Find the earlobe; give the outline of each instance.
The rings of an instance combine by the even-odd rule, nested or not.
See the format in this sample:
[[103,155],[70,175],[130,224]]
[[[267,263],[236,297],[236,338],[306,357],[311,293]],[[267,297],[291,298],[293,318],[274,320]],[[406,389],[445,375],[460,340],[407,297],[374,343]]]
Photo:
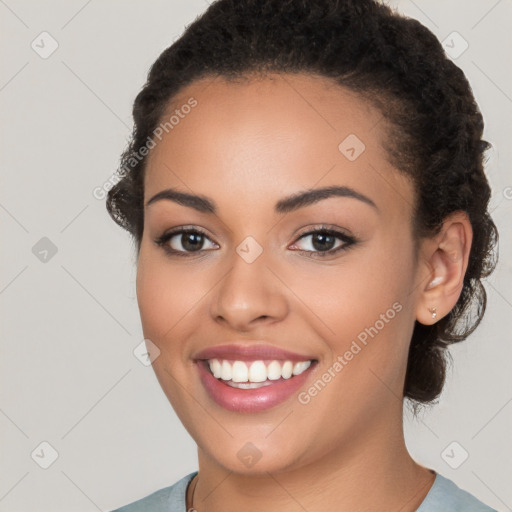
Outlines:
[[426,243],[427,248],[426,257],[424,262],[428,273],[428,281],[421,291],[417,305],[416,317],[419,322],[426,325],[431,325],[449,313],[455,305],[461,293],[464,281],[464,276],[467,268],[472,238],[472,230],[470,222],[465,212],[455,212],[446,218],[440,233]]

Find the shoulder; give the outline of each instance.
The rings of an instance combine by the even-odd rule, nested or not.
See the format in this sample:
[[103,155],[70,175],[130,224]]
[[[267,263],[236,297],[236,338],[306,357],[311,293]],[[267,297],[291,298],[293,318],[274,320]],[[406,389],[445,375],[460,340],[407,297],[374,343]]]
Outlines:
[[187,486],[197,472],[194,472],[187,475],[172,485],[159,490],[139,500],[116,509],[110,512],[141,512],[150,510],[153,512],[186,512],[186,503],[185,498]]
[[436,478],[432,487],[417,511],[418,512],[436,512],[441,510],[445,512],[456,512],[460,511],[469,512],[497,512],[480,501],[470,493],[460,488],[451,480],[437,473]]

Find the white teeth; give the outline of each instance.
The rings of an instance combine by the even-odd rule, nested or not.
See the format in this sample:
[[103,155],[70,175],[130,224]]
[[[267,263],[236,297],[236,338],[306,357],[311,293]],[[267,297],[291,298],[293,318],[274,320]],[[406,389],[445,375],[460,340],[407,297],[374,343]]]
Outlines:
[[228,361],[223,361],[222,364],[221,370],[221,374],[220,378],[223,380],[231,380],[232,378],[232,371],[231,366]]
[[[283,361],[273,360],[266,366],[263,360],[258,360],[253,362],[235,361],[232,364],[226,360],[213,359],[208,361],[209,366],[212,373],[215,378],[219,378],[225,381],[231,381],[230,385],[234,383],[248,383],[234,386],[244,389],[249,389],[257,387],[261,387],[261,383],[267,381],[283,379],[289,379],[293,376],[301,374],[311,365],[311,361],[301,361],[294,364],[290,361]],[[258,386],[251,386],[250,383],[259,384]],[[271,384],[269,381],[265,385]]]
[[288,379],[292,376],[293,366],[293,365],[291,361],[287,361],[283,364],[282,371],[282,376],[284,379]]
[[218,359],[214,359],[210,361],[210,368],[215,378],[220,378],[221,376],[222,371],[222,367]]
[[276,380],[280,378],[281,378],[281,364],[277,361],[274,360],[268,365],[267,370],[267,376],[269,380]]
[[[249,371],[249,382],[264,382],[267,378],[267,372],[266,367],[263,361],[254,361],[251,365]],[[233,364],[235,364],[239,361],[237,361]]]
[[311,365],[311,361],[309,360],[307,361],[298,362],[294,365],[293,370],[293,375],[297,375],[301,373],[305,370]]
[[232,381],[227,381],[226,384],[232,387],[233,387],[241,389],[253,389],[267,386],[273,384],[269,381],[267,381],[260,383],[254,383],[250,382],[236,383]]
[[[235,361],[232,366],[232,382],[247,382],[248,380],[249,371],[247,366],[244,362],[240,361]],[[256,381],[250,379],[254,382]]]

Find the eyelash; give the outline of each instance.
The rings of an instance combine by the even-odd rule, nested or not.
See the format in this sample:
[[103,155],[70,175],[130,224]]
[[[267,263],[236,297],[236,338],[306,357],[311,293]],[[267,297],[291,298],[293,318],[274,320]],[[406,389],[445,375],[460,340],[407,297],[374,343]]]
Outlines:
[[[320,226],[300,235],[293,244],[311,235],[318,234],[331,235],[345,243],[336,248],[324,251],[295,250],[299,253],[314,258],[322,258],[336,254],[341,251],[345,251],[358,242],[355,238],[337,230],[324,226]],[[209,239],[208,235],[200,229],[196,228],[185,228],[181,227],[164,233],[154,241],[155,243],[165,251],[169,256],[187,257],[191,257],[198,254],[203,253],[208,250],[203,249],[198,251],[180,251],[170,248],[167,244],[170,239],[177,235],[188,234],[200,234]]]

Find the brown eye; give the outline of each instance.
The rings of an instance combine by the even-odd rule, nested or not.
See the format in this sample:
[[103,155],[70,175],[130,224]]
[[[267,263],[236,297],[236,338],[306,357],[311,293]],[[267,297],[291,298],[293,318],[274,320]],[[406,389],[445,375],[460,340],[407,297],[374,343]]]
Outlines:
[[211,241],[205,234],[198,230],[188,228],[190,229],[180,229],[165,233],[155,241],[158,245],[163,247],[167,253],[186,256],[192,253],[198,253],[208,249],[204,247],[206,242],[211,243],[210,248],[217,248],[218,246]]
[[314,249],[321,252],[333,249],[336,242],[336,237],[330,234],[319,232],[311,235],[312,239],[312,245]]
[[201,249],[204,242],[204,235],[197,233],[184,233],[180,235],[176,235],[169,240],[169,244],[173,249],[180,250],[173,246],[172,241],[173,238],[177,238],[178,244],[182,246],[184,250],[189,251],[196,251]]
[[302,235],[294,245],[293,247],[298,246],[301,240],[308,240],[308,243],[303,243],[303,247],[298,249],[298,252],[307,253],[314,257],[321,257],[335,254],[339,251],[347,249],[357,241],[354,238],[343,233],[329,229],[318,229],[320,230],[311,231]]

